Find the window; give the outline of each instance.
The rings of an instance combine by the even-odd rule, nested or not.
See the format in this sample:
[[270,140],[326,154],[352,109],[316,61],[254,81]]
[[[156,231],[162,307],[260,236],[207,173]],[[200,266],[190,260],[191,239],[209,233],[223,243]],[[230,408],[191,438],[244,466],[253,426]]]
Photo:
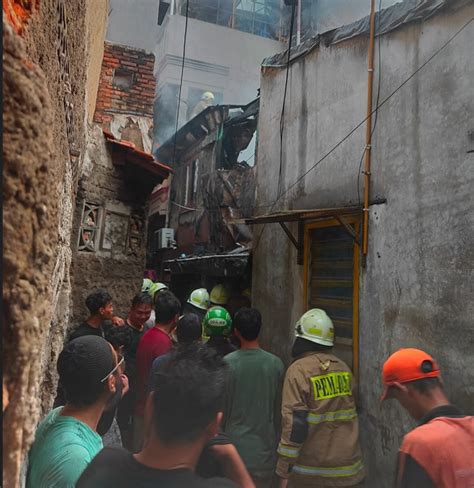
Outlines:
[[132,71],[121,68],[116,68],[114,72],[112,84],[113,86],[123,90],[130,90],[134,82],[134,74]]
[[84,204],[78,240],[78,251],[93,252],[109,252],[112,254],[138,254],[143,242],[144,222],[143,216],[134,213],[131,215],[103,208],[98,205],[85,202]]
[[[326,311],[334,323],[336,338],[334,353],[352,367],[355,377],[358,373],[358,295],[359,263],[359,247],[347,230],[336,220],[307,224],[305,228],[305,292],[307,308],[320,308]],[[345,221],[358,232],[358,221],[355,217]]]
[[80,251],[95,252],[98,238],[99,230],[100,210],[99,206],[85,202],[84,204],[79,235],[78,250]]
[[[282,30],[288,8],[283,6],[281,0],[189,0],[188,14],[190,18],[197,19],[202,21],[232,28],[264,37],[274,39],[280,39],[282,36]],[[186,11],[187,0],[178,0],[177,7],[177,12],[181,15],[185,15]]]
[[184,205],[189,205],[194,204],[197,190],[198,172],[198,167],[199,161],[197,160],[191,163],[187,164],[185,168],[185,184]]

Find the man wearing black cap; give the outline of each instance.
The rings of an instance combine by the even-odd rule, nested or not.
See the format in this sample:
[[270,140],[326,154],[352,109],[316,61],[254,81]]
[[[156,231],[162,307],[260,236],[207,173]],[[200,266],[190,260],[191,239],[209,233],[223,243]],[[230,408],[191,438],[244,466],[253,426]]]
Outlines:
[[169,359],[158,372],[155,379],[155,392],[148,396],[145,411],[145,422],[149,427],[149,435],[141,452],[133,454],[123,449],[104,448],[84,472],[77,484],[77,488],[122,488],[151,486],[173,488],[236,487],[234,483],[221,478],[203,479],[194,473],[197,462],[205,444],[217,434],[222,415],[227,374],[225,363],[215,353],[212,349],[197,345],[172,353]]
[[57,365],[59,376],[66,398],[66,405],[52,410],[40,424],[36,432],[35,440],[29,454],[29,461],[26,488],[73,488],[78,478],[89,463],[102,448],[102,440],[96,431],[99,420],[110,397],[121,389],[121,380],[118,371],[120,364],[117,360],[117,356],[111,345],[101,337],[93,336],[84,336],[69,342],[60,354]]

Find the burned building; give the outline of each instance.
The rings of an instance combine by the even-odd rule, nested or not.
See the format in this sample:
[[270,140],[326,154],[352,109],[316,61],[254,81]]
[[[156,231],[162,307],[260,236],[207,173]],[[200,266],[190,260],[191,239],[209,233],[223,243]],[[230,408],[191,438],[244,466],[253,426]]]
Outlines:
[[168,227],[175,231],[176,250],[155,248],[155,258],[160,267],[162,275],[166,272],[170,272],[172,287],[183,300],[192,289],[201,286],[209,288],[218,282],[226,281],[237,293],[250,285],[250,252],[252,244],[252,234],[246,225],[232,223],[237,219],[252,215],[255,197],[255,177],[254,152],[259,104],[258,99],[245,106],[235,106],[229,105],[208,107],[185,125],[158,149],[157,156],[159,160],[170,164],[174,171],[171,184],[169,203]]
[[170,168],[155,161],[151,154],[152,134],[152,116],[155,81],[153,76],[154,56],[141,50],[106,42],[95,113],[82,172],[80,176],[78,194],[76,202],[73,241],[73,321],[81,320],[86,312],[84,300],[93,289],[105,287],[112,295],[117,313],[126,313],[135,290],[139,291],[145,265],[146,243],[146,223],[149,197],[153,189],[169,176]]

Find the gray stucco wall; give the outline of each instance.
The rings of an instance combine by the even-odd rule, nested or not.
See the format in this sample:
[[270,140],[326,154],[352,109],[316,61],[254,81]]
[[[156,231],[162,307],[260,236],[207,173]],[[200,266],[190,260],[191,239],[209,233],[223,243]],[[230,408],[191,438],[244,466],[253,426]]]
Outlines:
[[147,51],[153,52],[155,48],[158,29],[158,12],[159,0],[109,0],[109,19],[106,39],[111,42],[115,43],[143,49]]
[[[472,264],[474,257],[474,208],[472,194],[474,179],[472,131],[474,102],[472,41],[474,28],[472,23],[380,109],[373,139],[372,198],[385,197],[388,203],[371,207],[367,267],[360,272],[360,373],[361,429],[365,460],[369,471],[369,487],[391,486],[398,446],[403,435],[415,425],[396,403],[390,402],[382,406],[379,401],[381,391],[380,370],[385,357],[400,347],[422,347],[439,360],[450,399],[468,412],[474,413],[474,373],[470,366],[474,349]],[[368,39],[363,37],[326,48],[319,48],[292,65],[287,100],[283,149],[283,189],[287,188],[359,123],[366,116]],[[296,250],[277,224],[267,224],[260,240],[261,227],[256,229],[253,278],[253,303],[261,310],[266,327],[263,333],[263,345],[288,359],[294,324],[303,311],[303,266],[296,265]],[[447,10],[423,23],[408,25],[381,38],[382,75],[380,101],[384,99],[474,15],[474,5],[466,3],[456,11]],[[364,145],[365,130],[363,126],[275,205],[273,210],[331,207],[357,203],[357,172]],[[258,156],[258,205],[264,205],[276,198],[279,164],[279,126],[285,71],[268,69],[262,74]],[[297,226],[290,226],[295,236]],[[270,209],[261,207],[260,214]]]

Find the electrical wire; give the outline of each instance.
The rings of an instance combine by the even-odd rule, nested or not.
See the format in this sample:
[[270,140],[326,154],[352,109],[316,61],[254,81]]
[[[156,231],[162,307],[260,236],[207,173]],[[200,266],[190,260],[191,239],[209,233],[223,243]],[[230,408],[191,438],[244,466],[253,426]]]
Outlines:
[[[471,18],[454,34],[441,46],[421,65],[407,78],[396,88],[371,112],[370,116],[383,106],[420,71],[433,59],[449,45],[468,25],[474,21],[474,18]],[[367,116],[359,123],[342,139],[321,158],[299,177],[276,199],[274,203],[276,203],[293,188],[312,171],[318,166],[357,130],[366,122],[369,116]]]
[[[270,212],[273,211],[274,207],[279,200],[290,191],[311,172],[315,169],[340,146],[367,121],[369,117],[375,113],[384,105],[402,88],[441,52],[470,24],[474,21],[474,18],[471,18],[431,55],[407,78],[399,85],[380,103],[376,106],[374,110],[360,122],[345,136],[307,170],[300,176],[272,203]],[[256,251],[260,242],[261,237],[265,228],[265,223],[259,235],[254,251]]]
[[173,162],[175,162],[177,145],[177,136],[179,120],[182,90],[184,70],[185,66],[186,45],[187,41],[187,37],[189,14],[189,1],[191,0],[186,0],[185,19],[185,23],[183,43],[182,58],[181,72],[180,77],[179,92],[178,97],[176,119],[174,141],[173,158]]
[[277,190],[277,195],[281,194],[280,193],[282,181],[283,153],[283,144],[284,122],[285,109],[289,77],[290,68],[291,52],[293,35],[295,15],[296,9],[296,2],[299,0],[295,0],[292,6],[290,26],[289,40],[287,61],[285,82],[283,100],[281,113],[280,120],[280,141],[279,164],[279,172]]
[[[371,140],[376,128],[378,116],[378,110],[377,108],[379,103],[381,88],[381,34],[381,18],[382,0],[379,0],[378,13],[378,24],[377,28],[378,44],[378,81],[376,101],[376,110],[375,114],[373,127],[371,131]],[[367,148],[365,145],[359,164],[357,178],[357,187],[358,205],[361,206],[360,184],[360,180],[362,165]],[[373,147],[373,143],[371,149],[371,151]]]
[[[356,131],[368,120],[369,116],[373,115],[383,106],[402,88],[441,52],[470,24],[474,21],[472,17],[442,45],[421,65],[408,77],[398,86],[372,110],[371,114],[367,116],[362,120],[347,134],[327,152],[306,171],[300,176],[278,197],[273,201],[266,204],[245,207],[241,207],[241,209],[250,209],[269,208],[273,209],[277,202],[293,188],[328,157]],[[187,208],[190,210],[207,210],[207,207],[197,207],[195,208]]]

